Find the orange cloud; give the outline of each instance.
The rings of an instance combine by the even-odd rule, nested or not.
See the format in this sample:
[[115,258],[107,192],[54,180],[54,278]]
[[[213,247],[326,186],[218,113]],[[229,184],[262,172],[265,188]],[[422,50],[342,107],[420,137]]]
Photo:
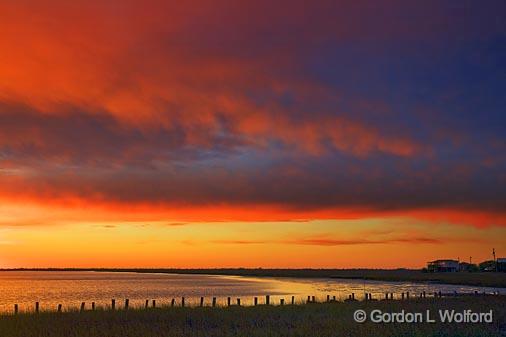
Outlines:
[[[441,34],[435,27],[447,26],[448,18],[437,13],[430,15],[430,24],[419,29],[416,21],[377,20],[378,9],[351,1],[324,2],[309,6],[303,1],[290,1],[290,14],[266,1],[246,2],[227,1],[187,3],[159,1],[127,1],[119,3],[96,1],[55,1],[50,4],[27,0],[0,3],[0,76],[0,199],[9,203],[39,205],[44,208],[62,210],[61,219],[95,218],[168,219],[176,223],[188,221],[276,220],[366,218],[378,215],[409,216],[434,222],[461,223],[481,227],[505,225],[504,200],[501,158],[485,162],[488,172],[468,161],[446,164],[447,148],[438,159],[435,148],[449,136],[439,130],[435,143],[430,130],[405,127],[420,121],[398,122],[404,116],[399,107],[382,100],[361,95],[347,97],[338,86],[332,86],[307,69],[321,48],[333,53],[357,40],[390,43],[417,37],[428,42]],[[468,27],[451,27],[444,32],[461,34]],[[408,5],[404,11],[418,13],[419,9]],[[346,78],[351,87],[355,78]],[[493,182],[481,180],[491,175]],[[456,145],[466,144],[460,138]]]
[[[117,134],[139,134],[148,138],[152,132],[162,129],[168,134],[180,128],[186,145],[207,147],[217,141],[215,136],[227,131],[261,147],[274,139],[301,150],[318,154],[324,152],[326,143],[339,150],[359,155],[381,152],[402,156],[411,156],[424,150],[424,146],[406,134],[389,135],[372,126],[346,116],[335,117],[336,93],[316,82],[293,74],[300,61],[291,57],[292,51],[277,45],[270,49],[260,44],[254,56],[238,53],[234,33],[224,31],[223,50],[218,50],[202,41],[205,25],[194,27],[192,19],[206,13],[202,20],[220,33],[224,28],[219,8],[226,8],[232,12],[243,11],[226,1],[210,6],[204,3],[194,6],[154,1],[143,3],[132,1],[122,5],[93,2],[78,2],[71,4],[58,1],[52,6],[42,6],[36,2],[28,1],[24,3],[4,3],[0,5],[0,29],[8,33],[0,36],[0,46],[4,46],[4,52],[0,54],[0,101],[10,104],[0,111],[4,115],[20,109],[12,105],[21,104],[29,113],[15,111],[24,126],[17,134],[4,130],[0,145],[18,148],[20,142],[43,148],[65,143],[58,133],[50,137],[51,125],[39,128],[37,114],[62,127],[67,122],[69,128],[80,126],[70,122],[77,109],[83,122],[107,121],[116,131],[110,141],[121,142]],[[316,101],[327,102],[325,107],[314,110],[314,104],[307,108],[312,111],[288,109],[281,102],[287,93],[296,97],[301,106]],[[258,96],[271,96],[260,101],[251,96]],[[253,34],[248,27],[244,27],[246,35]],[[96,146],[104,145],[97,139]],[[280,73],[273,77],[275,69]]]

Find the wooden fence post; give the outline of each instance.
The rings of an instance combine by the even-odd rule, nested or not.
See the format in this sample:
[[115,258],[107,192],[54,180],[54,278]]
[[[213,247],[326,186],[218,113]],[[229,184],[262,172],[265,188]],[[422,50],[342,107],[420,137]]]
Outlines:
[[62,304],[58,304],[57,312],[62,312]]
[[95,308],[95,302],[92,302],[91,307],[92,305],[92,309],[94,312]]
[[241,299],[239,298],[237,298],[237,305],[240,306],[241,304]]
[[269,305],[270,303],[270,295],[266,295],[266,305]]
[[405,295],[404,291],[401,295],[401,299],[404,300]]
[[111,302],[111,309],[114,310],[115,310],[115,299],[112,299]]
[[258,297],[254,297],[254,305],[257,306],[258,302]]
[[171,307],[174,307],[175,305],[175,301],[174,297],[171,301]]
[[330,302],[330,295],[327,294],[327,302]]
[[280,304],[281,306],[284,305],[284,299],[280,299]]
[[181,306],[184,307],[185,305],[185,297],[182,297],[182,299]]
[[212,304],[213,307],[217,306],[216,305],[216,297],[213,297]]
[[231,297],[227,297],[227,306],[230,306],[231,304]]
[[15,304],[14,307],[14,314],[18,314],[18,304]]
[[85,302],[82,302],[80,307],[80,311],[84,311],[85,309]]
[[312,302],[315,303],[316,303],[316,299],[315,296],[312,296]]
[[200,307],[203,307],[204,303],[204,297],[201,297],[200,300]]
[[311,302],[311,298],[308,294],[307,301],[307,303],[310,303]]
[[149,302],[148,298],[145,302],[145,308],[146,310],[149,306]]
[[38,313],[39,313],[39,302],[36,302],[35,305],[35,312]]
[[129,306],[129,299],[125,299],[124,309],[127,310],[128,310]]
[[295,303],[295,296],[292,296],[291,299],[291,304],[294,305]]
[[352,293],[351,295],[351,299],[354,300],[355,300],[355,293]]
[[154,298],[152,301],[152,307],[155,308],[156,306],[156,301]]

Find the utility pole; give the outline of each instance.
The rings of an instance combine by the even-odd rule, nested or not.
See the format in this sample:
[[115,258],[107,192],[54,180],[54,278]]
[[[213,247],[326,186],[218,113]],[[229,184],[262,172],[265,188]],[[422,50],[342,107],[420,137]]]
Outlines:
[[493,253],[494,267],[494,268],[497,273],[497,268],[496,257],[495,248],[493,248],[493,252],[491,253]]

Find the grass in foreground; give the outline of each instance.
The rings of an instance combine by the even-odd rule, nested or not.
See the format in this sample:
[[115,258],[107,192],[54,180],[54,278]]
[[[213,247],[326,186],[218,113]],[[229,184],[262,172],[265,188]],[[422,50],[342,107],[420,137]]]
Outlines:
[[[0,316],[0,337],[156,337],[183,336],[260,336],[358,336],[362,337],[375,336],[404,336],[408,337],[445,336],[451,337],[464,336],[506,336],[506,298],[502,296],[488,296],[441,299],[417,299],[406,301],[386,301],[312,304],[301,305],[213,308],[168,308],[121,311],[91,311],[81,312],[28,314]],[[458,311],[469,309],[478,312],[493,310],[494,322],[477,324],[419,323],[415,324],[397,323],[393,324],[363,323],[356,323],[353,318],[353,312],[358,309],[363,309],[368,313],[375,308],[387,312],[398,312],[402,310],[409,312],[424,312],[429,309],[436,315],[438,309],[454,309]]]

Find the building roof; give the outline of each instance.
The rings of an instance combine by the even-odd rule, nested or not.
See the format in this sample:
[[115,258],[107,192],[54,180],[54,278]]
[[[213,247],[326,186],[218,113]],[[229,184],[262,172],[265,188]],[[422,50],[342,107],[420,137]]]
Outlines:
[[445,263],[449,262],[454,263],[458,263],[459,261],[451,259],[438,259],[440,260],[429,261],[429,263]]

